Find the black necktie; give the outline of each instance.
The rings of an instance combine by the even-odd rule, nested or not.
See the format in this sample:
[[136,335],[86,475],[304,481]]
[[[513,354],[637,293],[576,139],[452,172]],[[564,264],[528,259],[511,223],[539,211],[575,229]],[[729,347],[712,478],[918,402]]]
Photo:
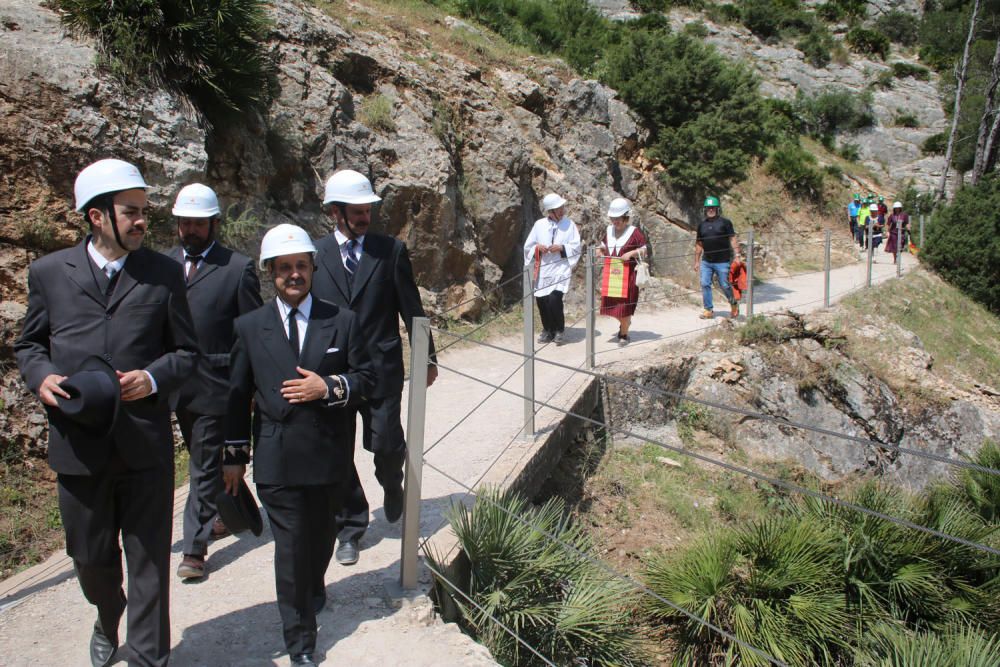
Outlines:
[[[108,283],[105,292],[105,296],[111,296],[115,289],[116,284],[120,275],[120,270],[109,269],[110,273]],[[106,271],[104,275],[109,275]]]
[[299,356],[300,347],[299,340],[299,331],[296,316],[299,312],[297,308],[292,308],[288,317],[288,336],[290,345],[296,358]]
[[345,259],[345,268],[347,272],[349,281],[351,282],[358,266],[358,262],[355,256],[355,249],[358,243],[357,239],[350,239],[347,244],[347,255]]
[[186,281],[190,282],[196,274],[198,268],[198,264],[202,259],[202,255],[185,255],[185,259],[189,264],[188,270],[186,276]]

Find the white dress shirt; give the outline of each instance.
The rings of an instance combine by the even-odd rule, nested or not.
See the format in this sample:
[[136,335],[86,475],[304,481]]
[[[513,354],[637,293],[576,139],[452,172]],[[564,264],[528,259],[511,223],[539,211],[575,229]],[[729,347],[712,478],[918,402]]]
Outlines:
[[[348,251],[348,244],[350,240],[346,235],[342,234],[339,229],[334,229],[334,235],[339,247],[342,261],[346,268],[346,262]],[[356,239],[355,254],[354,259],[360,263],[365,236],[363,235]]]
[[[300,353],[305,342],[309,319],[313,302],[312,294],[307,294],[297,307],[295,318],[298,330]],[[331,400],[329,386],[323,398],[332,406],[343,405],[347,403],[350,397],[350,387],[346,377],[342,375],[329,377],[339,378],[341,386],[346,390],[343,398]],[[286,337],[289,336],[289,318],[292,308],[279,297],[275,299]]]

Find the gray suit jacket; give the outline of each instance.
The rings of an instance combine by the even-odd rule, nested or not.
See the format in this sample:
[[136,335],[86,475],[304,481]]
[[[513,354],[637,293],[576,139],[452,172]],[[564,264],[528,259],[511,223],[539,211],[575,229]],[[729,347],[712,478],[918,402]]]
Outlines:
[[112,295],[105,300],[97,285],[86,247],[89,238],[78,245],[37,259],[29,268],[29,303],[21,335],[15,344],[17,362],[28,388],[37,395],[41,383],[49,374],[72,375],[87,356],[102,355],[115,369],[125,372],[141,368],[151,373],[159,391],[138,401],[123,402],[115,428],[107,440],[82,447],[67,434],[50,427],[48,456],[51,467],[60,474],[91,475],[103,469],[114,447],[129,468],[173,467],[173,442],[168,395],[190,377],[195,370],[198,348],[187,302],[183,275],[177,263],[154,251],[142,247],[129,254]]
[[[187,285],[187,298],[202,355],[199,364],[196,381],[193,377],[170,396],[173,409],[182,408],[198,414],[221,415],[225,413],[229,382],[229,358],[234,339],[233,323],[236,318],[261,306],[260,284],[251,259],[223,246],[216,242],[202,262],[194,277]],[[176,246],[165,254],[184,266],[184,250]]]
[[[412,318],[425,316],[406,246],[402,241],[382,234],[368,233],[364,239],[363,251],[355,277],[349,286],[340,251],[335,235],[331,233],[317,243],[316,268],[312,290],[315,296],[351,310],[357,314],[362,332],[367,341],[377,380],[371,397],[378,398],[401,394],[404,380],[404,369],[399,324],[401,316],[412,339]],[[434,345],[431,339],[430,348],[431,358],[434,359]]]
[[[235,324],[237,339],[232,351],[231,386],[227,415],[225,463],[246,463],[245,457],[229,443],[246,443],[253,434],[254,479],[257,484],[297,485],[318,485],[349,481],[352,477],[355,433],[355,407],[369,393],[374,381],[374,375],[355,313],[314,297],[309,324],[299,357],[294,357],[274,299],[257,310],[239,318]],[[351,390],[347,404],[335,408],[322,400],[292,405],[280,393],[283,381],[300,378],[296,365],[324,376],[344,375]],[[256,407],[251,421],[251,405]]]

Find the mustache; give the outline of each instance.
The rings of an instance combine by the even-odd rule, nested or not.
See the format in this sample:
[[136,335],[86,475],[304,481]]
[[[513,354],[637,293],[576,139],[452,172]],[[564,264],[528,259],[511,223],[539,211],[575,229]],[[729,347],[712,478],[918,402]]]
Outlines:
[[285,282],[287,286],[291,287],[295,287],[299,286],[304,285],[306,281],[302,278],[288,278]]

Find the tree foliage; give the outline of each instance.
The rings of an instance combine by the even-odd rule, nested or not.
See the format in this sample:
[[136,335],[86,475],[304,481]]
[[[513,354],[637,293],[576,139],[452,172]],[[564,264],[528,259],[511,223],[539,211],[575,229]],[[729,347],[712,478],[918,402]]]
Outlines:
[[760,155],[773,140],[768,131],[766,107],[758,92],[758,79],[746,68],[728,63],[711,47],[686,34],[670,34],[665,31],[634,30],[626,34],[620,43],[608,53],[605,65],[605,81],[617,89],[623,100],[653,128],[653,155],[664,164],[671,183],[683,189],[696,190],[731,184],[744,178],[753,157]]
[[959,190],[950,205],[938,209],[932,216],[921,257],[946,280],[996,313],[1000,313],[1000,254],[1000,218],[995,214],[1000,208],[1000,176],[995,174],[983,179],[976,187],[969,186]]
[[173,90],[187,97],[209,122],[218,122],[235,113],[262,107],[270,98],[269,74],[273,65],[262,47],[269,29],[262,0],[200,0],[196,2],[176,0],[55,0],[63,21],[72,31],[97,38],[102,63],[126,86],[158,86]]

